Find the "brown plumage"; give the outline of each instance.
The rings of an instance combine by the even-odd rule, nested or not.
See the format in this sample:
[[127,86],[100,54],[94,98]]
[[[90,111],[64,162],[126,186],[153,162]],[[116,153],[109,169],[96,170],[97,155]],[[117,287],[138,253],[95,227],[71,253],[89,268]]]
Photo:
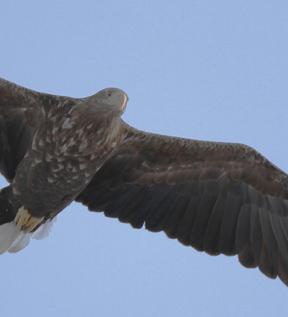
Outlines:
[[221,254],[234,255],[238,254],[239,260],[245,267],[258,267],[267,277],[274,278],[279,277],[288,286],[288,184],[287,175],[250,147],[240,144],[197,141],[148,133],[134,129],[121,120],[120,116],[124,112],[128,98],[123,91],[113,88],[106,89],[91,97],[78,99],[43,94],[26,89],[0,79],[0,171],[11,184],[2,190],[0,196],[0,252],[15,252],[26,246],[31,236],[40,238],[45,236],[42,232],[56,215],[74,200],[81,202],[92,211],[104,211],[106,216],[117,217],[120,221],[129,223],[136,228],[146,227],[149,231],[163,231],[171,238],[176,238],[182,243],[213,255]]

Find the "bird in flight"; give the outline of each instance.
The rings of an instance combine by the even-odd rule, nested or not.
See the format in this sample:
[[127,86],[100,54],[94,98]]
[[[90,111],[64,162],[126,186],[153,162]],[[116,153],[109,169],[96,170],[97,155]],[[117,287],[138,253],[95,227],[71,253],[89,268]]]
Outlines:
[[126,93],[117,88],[107,88],[87,98],[73,98],[40,93],[22,87],[0,78],[0,171],[10,184],[0,191],[0,253],[18,251],[24,248],[32,238],[41,239],[49,234],[57,214],[74,201],[80,202],[88,207],[89,211],[104,212],[105,216],[118,218],[122,222],[129,223],[135,228],[144,227],[153,232],[164,231],[169,238],[176,238],[183,244],[212,255],[237,255],[241,264],[249,268],[258,267],[262,273],[271,278],[278,277],[288,286],[288,180],[287,175],[252,148],[242,144],[201,141],[154,134],[138,130],[130,126],[121,119],[128,100]]

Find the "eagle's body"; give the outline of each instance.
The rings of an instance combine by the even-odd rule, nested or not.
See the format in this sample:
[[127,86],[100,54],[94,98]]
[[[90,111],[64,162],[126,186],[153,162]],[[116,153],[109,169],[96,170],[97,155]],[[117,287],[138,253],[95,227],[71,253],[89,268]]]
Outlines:
[[[120,115],[121,111],[115,113],[106,106],[107,112],[103,115],[103,110],[84,99],[75,101],[61,98],[57,98],[49,104],[48,110],[44,108],[39,121],[35,129],[35,134],[23,160],[19,164],[13,184],[13,191],[32,216],[49,218],[54,216],[71,203],[80,192],[84,189],[115,147],[119,143]],[[125,102],[121,98],[120,102]]]
[[0,79],[0,171],[11,184],[0,192],[0,253],[19,251],[27,245],[31,237],[43,238],[49,233],[56,215],[74,200],[81,202],[93,211],[104,211],[105,215],[130,223],[135,229],[144,226],[150,231],[163,231],[171,238],[176,238],[184,244],[213,255],[222,253],[228,255],[238,254],[239,260],[246,267],[258,267],[267,276],[273,278],[279,276],[284,283],[288,285],[288,176],[253,149],[241,144],[206,142],[151,134],[132,128],[119,118],[125,110],[128,97],[124,92],[115,88],[105,89],[90,97],[78,99],[44,94],[29,90]]

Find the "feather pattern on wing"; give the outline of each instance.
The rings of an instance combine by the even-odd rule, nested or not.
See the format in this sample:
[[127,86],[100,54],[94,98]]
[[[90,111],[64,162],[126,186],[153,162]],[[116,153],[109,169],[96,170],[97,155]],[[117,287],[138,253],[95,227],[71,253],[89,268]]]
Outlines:
[[24,88],[0,78],[0,171],[10,183],[15,176],[16,170],[18,165],[22,160],[31,144],[35,131],[43,119],[43,112],[42,108],[45,103],[44,97],[46,96],[47,100],[52,99],[52,96],[43,94]]
[[221,143],[191,140],[146,133],[127,126],[126,138],[112,154],[85,189],[76,199],[86,205],[93,211],[104,211],[106,216],[117,217],[120,221],[129,223],[136,228],[140,228],[144,225],[149,231],[163,231],[171,238],[176,238],[182,243],[213,255],[221,254],[232,255],[238,254],[240,263],[247,267],[258,267],[267,276],[273,278],[279,276],[287,285],[288,259],[288,229],[286,225],[288,214],[288,206],[287,175],[272,164],[252,148],[241,144]]

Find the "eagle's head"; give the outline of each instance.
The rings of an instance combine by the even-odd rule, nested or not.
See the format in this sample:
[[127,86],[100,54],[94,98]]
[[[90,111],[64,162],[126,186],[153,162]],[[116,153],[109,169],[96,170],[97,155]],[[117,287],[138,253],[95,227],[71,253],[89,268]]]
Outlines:
[[113,110],[118,111],[122,114],[124,113],[129,98],[128,97],[126,93],[120,89],[116,88],[107,88],[98,92],[93,96],[92,96],[94,101],[96,99],[98,104],[105,105],[112,107],[113,107]]

